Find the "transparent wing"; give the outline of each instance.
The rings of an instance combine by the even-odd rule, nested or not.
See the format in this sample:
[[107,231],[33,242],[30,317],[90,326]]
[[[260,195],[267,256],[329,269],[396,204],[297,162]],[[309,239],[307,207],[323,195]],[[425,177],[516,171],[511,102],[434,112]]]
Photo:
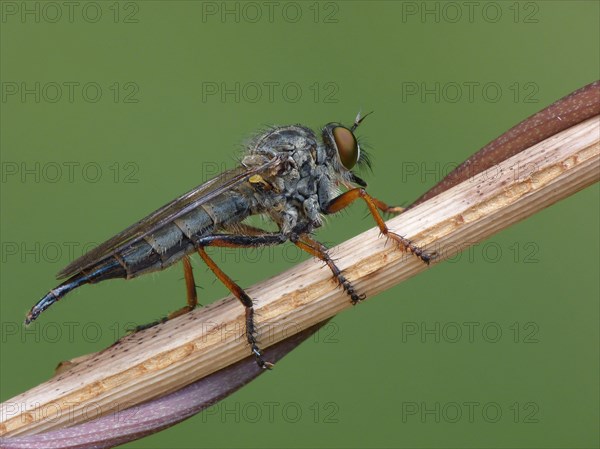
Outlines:
[[166,224],[184,214],[213,199],[222,193],[247,180],[253,175],[273,170],[281,160],[275,157],[264,164],[250,169],[242,166],[226,171],[175,199],[88,252],[68,265],[57,274],[58,279],[70,276],[88,268],[103,259],[116,253],[157,230]]

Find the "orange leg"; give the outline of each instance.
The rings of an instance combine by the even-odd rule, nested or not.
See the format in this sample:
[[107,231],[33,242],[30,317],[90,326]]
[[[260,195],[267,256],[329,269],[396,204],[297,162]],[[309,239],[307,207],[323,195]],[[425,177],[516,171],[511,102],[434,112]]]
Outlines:
[[198,304],[197,294],[195,282],[192,267],[189,256],[185,255],[182,260],[184,271],[184,277],[186,285],[187,301],[187,305],[171,313],[167,316],[167,320],[171,319],[184,314],[194,309]]
[[270,369],[274,364],[265,361],[259,348],[256,337],[257,332],[254,320],[255,313],[252,300],[241,287],[234,282],[230,277],[226,275],[208,255],[204,249],[207,246],[230,247],[258,247],[281,244],[289,238],[283,234],[273,233],[266,233],[256,228],[245,225],[241,228],[249,232],[250,235],[231,234],[214,234],[201,237],[195,242],[197,246],[197,250],[200,256],[217,277],[246,308],[246,337],[257,362],[260,367]]
[[365,298],[365,294],[361,295],[357,294],[354,288],[348,280],[342,275],[340,270],[328,254],[327,249],[324,245],[307,235],[303,235],[297,239],[292,239],[292,242],[299,248],[326,263],[333,273],[335,278],[348,294],[351,298],[353,304],[357,303],[361,300]]
[[181,308],[168,314],[167,316],[153,322],[135,327],[134,331],[138,331],[152,327],[158,324],[163,323],[173,318],[180,316],[193,310],[198,305],[196,287],[191,264],[189,256],[185,255],[182,260],[184,272],[184,277],[186,285],[187,304]]
[[325,211],[328,214],[337,212],[345,208],[358,199],[363,199],[366,203],[382,234],[395,240],[400,243],[405,250],[409,251],[417,256],[423,261],[428,264],[435,255],[431,255],[412,243],[411,241],[389,230],[377,209],[387,210],[394,209],[389,207],[384,203],[372,197],[362,188],[355,188],[343,193],[334,199],[326,206]]
[[[260,367],[268,369],[272,368],[273,364],[269,362],[264,361],[256,339],[256,329],[254,321],[254,311],[252,299],[247,295],[243,289],[221,270],[213,260],[205,251],[203,247],[199,245],[198,250],[199,255],[216,276],[246,308],[246,337],[252,351],[256,358],[257,362]],[[227,243],[218,246],[230,246]]]
[[398,214],[404,211],[406,209],[405,208],[398,206],[390,206],[383,202],[373,197],[371,197],[371,199],[377,208],[381,210],[383,213]]

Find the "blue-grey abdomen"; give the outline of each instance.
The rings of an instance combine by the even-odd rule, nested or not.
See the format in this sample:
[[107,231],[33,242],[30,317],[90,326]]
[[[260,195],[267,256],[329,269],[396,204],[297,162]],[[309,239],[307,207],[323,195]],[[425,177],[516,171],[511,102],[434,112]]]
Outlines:
[[227,224],[241,221],[251,213],[251,207],[250,200],[234,191],[225,193],[168,223],[153,233],[148,235],[117,254],[115,256],[126,269],[128,279],[149,272],[161,270],[180,260],[185,255],[196,251],[196,242],[198,238],[215,232]]

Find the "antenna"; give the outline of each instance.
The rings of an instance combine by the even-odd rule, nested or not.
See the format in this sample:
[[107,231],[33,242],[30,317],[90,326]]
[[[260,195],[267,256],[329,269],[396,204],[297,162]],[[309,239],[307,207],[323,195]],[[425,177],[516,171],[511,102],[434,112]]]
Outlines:
[[361,117],[361,112],[359,111],[356,117],[353,125],[350,129],[352,132],[360,125],[365,118],[374,112],[375,111],[372,111],[368,113]]

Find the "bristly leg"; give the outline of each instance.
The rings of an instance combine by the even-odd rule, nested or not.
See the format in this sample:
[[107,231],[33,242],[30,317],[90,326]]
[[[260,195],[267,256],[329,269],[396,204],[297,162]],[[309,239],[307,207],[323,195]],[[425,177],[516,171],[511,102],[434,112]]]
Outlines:
[[338,282],[350,297],[353,305],[357,304],[359,301],[364,300],[366,296],[363,294],[358,294],[351,283],[342,274],[340,270],[328,254],[328,248],[324,245],[307,235],[300,236],[294,236],[290,239],[298,248],[325,262],[332,272]]
[[410,252],[418,257],[428,265],[435,257],[435,253],[429,253],[416,245],[409,240],[389,230],[381,216],[378,212],[378,208],[384,211],[388,211],[396,208],[391,208],[384,203],[372,197],[362,188],[354,188],[343,193],[329,202],[324,209],[327,214],[331,214],[340,211],[351,204],[358,199],[363,199],[366,203],[382,234],[398,242],[405,250]]
[[391,206],[384,202],[373,197],[371,197],[371,199],[375,205],[381,212],[385,214],[396,215],[401,213],[405,211],[405,208],[404,208],[400,206]]
[[185,255],[182,260],[184,272],[184,276],[186,287],[187,304],[179,309],[160,319],[147,324],[137,326],[132,330],[135,332],[149,328],[194,310],[198,304],[196,287],[190,257]]
[[245,322],[247,343],[251,346],[251,351],[255,356],[257,364],[262,368],[268,369],[272,368],[273,364],[264,360],[256,338],[256,328],[254,320],[254,311],[252,299],[247,295],[243,289],[224,273],[208,255],[205,251],[203,247],[198,247],[198,253],[207,265],[219,279],[231,292],[234,296],[240,300],[246,309]]
[[[416,255],[429,265],[429,262],[436,257],[436,253],[428,253],[416,245],[410,240],[398,234],[388,231],[387,237],[391,237],[399,242],[412,253]],[[377,208],[385,215],[397,215],[405,211],[406,209],[400,206],[391,206],[371,196],[371,199]]]
[[201,237],[195,242],[199,255],[216,276],[244,306],[246,309],[246,337],[249,345],[259,367],[266,369],[271,369],[273,364],[264,360],[256,338],[257,333],[256,326],[254,319],[255,312],[252,299],[247,295],[245,291],[220,269],[210,256],[205,252],[204,247],[209,246],[242,248],[247,247],[259,247],[284,243],[287,239],[286,235],[275,233],[270,234],[250,235],[218,234]]

